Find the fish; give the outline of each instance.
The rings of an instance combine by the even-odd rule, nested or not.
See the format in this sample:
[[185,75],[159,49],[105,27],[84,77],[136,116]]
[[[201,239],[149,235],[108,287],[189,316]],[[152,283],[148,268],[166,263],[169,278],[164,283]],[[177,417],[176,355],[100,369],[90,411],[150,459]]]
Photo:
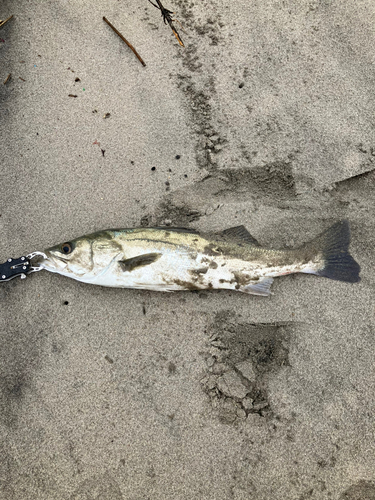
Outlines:
[[350,233],[348,220],[338,222],[311,241],[295,249],[278,250],[263,248],[243,225],[215,233],[201,233],[190,228],[164,227],[117,229],[104,230],[74,239],[45,250],[45,255],[39,264],[45,270],[75,279],[81,282],[109,287],[130,288],[169,292],[183,290],[227,289],[262,296],[270,296],[273,278],[294,273],[306,273],[350,283],[360,282],[360,266],[349,253]]

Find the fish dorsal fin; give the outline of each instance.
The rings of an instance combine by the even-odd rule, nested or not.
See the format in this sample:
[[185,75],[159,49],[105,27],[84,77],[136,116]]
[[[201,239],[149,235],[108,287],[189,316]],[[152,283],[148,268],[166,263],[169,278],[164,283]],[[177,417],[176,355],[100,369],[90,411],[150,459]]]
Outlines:
[[240,242],[244,242],[251,245],[256,246],[260,246],[258,242],[247,230],[243,224],[239,226],[233,227],[222,231],[220,234],[226,238]]
[[124,272],[130,272],[137,268],[149,265],[155,262],[161,257],[162,253],[149,253],[127,259],[119,261],[119,265]]

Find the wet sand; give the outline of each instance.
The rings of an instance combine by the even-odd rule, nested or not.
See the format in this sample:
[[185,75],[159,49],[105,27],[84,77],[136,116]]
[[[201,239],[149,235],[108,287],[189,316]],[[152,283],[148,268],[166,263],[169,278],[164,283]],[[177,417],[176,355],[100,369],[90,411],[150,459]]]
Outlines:
[[[362,283],[352,285],[304,274],[275,279],[269,299],[232,292],[164,293],[95,287],[46,272],[0,285],[0,499],[67,500],[216,499],[255,500],[367,500],[375,497],[374,411],[375,397],[374,283],[375,89],[375,8],[373,2],[303,0],[299,2],[195,1],[166,3],[186,30],[175,24],[186,46],[182,49],[159,13],[147,0],[93,2],[4,0],[0,7],[0,18],[15,17],[0,29],[0,114],[1,118],[0,179],[0,262],[104,228],[163,225],[190,227],[209,232],[243,224],[262,245],[274,248],[296,248],[339,220],[349,218],[352,234],[351,252],[361,265]],[[107,17],[145,59],[145,68],[102,18]]]

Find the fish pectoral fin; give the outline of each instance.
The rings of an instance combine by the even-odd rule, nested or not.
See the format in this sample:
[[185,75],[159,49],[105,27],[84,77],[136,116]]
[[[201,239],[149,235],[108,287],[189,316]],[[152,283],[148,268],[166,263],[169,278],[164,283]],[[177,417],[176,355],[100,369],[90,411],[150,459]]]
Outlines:
[[251,283],[243,287],[241,290],[242,291],[246,293],[263,296],[268,296],[272,294],[270,287],[271,286],[273,282],[273,278],[265,278],[261,280],[260,281]]
[[248,231],[243,225],[239,225],[241,226],[232,227],[222,231],[221,235],[232,240],[234,240],[240,242],[245,242],[254,246],[260,246],[258,242]]
[[120,266],[123,271],[130,272],[137,268],[149,265],[157,261],[161,257],[162,253],[149,253],[147,254],[143,254],[138,256],[123,260],[118,261]]

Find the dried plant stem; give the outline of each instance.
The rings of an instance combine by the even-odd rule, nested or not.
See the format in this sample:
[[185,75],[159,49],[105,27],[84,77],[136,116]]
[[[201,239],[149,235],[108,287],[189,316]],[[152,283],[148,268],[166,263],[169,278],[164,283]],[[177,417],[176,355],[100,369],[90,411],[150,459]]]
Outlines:
[[133,52],[139,60],[143,66],[146,66],[146,64],[136,50],[125,38],[106,18],[107,17],[103,17],[103,19],[112,29],[126,44]]
[[4,26],[7,22],[13,18],[13,15],[10,16],[10,17],[3,21],[0,21],[0,28]]
[[173,22],[179,22],[171,17],[171,14],[173,14],[173,12],[165,8],[162,4],[160,0],[156,0],[157,4],[156,6],[151,0],[148,1],[152,4],[152,5],[160,10],[165,24],[168,23],[174,35],[178,41],[181,46],[184,47],[184,44],[179,34],[173,24]]

